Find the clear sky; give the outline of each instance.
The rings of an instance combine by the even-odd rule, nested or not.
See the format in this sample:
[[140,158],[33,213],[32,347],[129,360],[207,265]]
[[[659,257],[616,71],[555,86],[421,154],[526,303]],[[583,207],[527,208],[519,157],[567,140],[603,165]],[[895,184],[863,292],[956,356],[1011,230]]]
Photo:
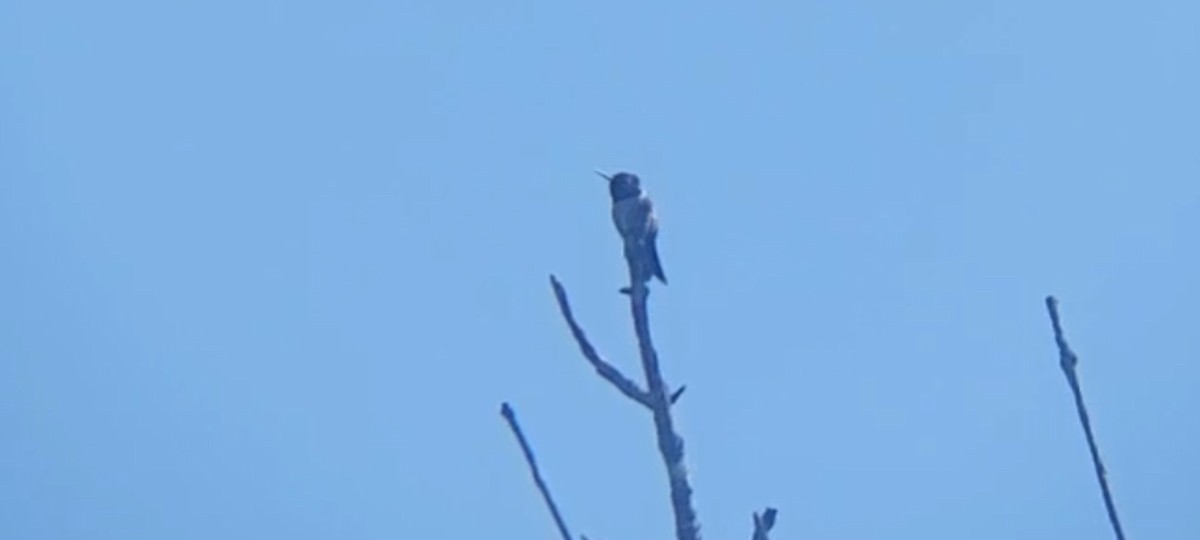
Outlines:
[[1196,337],[1200,302],[1200,9],[1195,1],[510,2],[60,1],[0,0],[0,537],[13,539],[552,538],[556,535],[498,410],[502,400],[514,404],[572,528],[597,540],[669,538],[672,534],[665,480],[649,417],[589,371],[557,313],[546,276],[560,276],[597,347],[631,376],[638,373],[627,306],[616,292],[625,275],[604,185],[592,169],[637,171],[660,209],[660,250],[670,285],[652,290],[652,324],[669,383],[689,385],[677,410],[705,539],[748,538],[751,512],[771,504],[782,511],[774,538],[1062,539],[1110,537],[1102,505],[1041,300],[1057,294],[1129,537],[1200,539],[1195,489],[1200,483],[1200,369]]

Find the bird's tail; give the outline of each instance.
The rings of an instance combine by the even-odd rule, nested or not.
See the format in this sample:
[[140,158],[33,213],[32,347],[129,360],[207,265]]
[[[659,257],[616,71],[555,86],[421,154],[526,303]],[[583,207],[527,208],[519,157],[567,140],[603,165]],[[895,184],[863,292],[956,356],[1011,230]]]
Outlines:
[[649,267],[647,269],[649,274],[657,278],[665,285],[668,283],[658,254],[656,244],[652,238],[648,246],[646,259]]

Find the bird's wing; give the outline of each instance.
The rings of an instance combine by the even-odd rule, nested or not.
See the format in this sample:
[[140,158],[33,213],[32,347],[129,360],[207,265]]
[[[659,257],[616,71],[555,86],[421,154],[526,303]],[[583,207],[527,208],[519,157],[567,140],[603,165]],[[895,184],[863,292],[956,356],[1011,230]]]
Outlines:
[[640,228],[647,239],[652,239],[656,237],[658,232],[658,220],[654,210],[652,201],[647,197],[640,197],[639,202],[640,207],[638,215],[642,217],[644,221],[640,224]]
[[653,208],[653,206],[649,198],[643,197],[641,204],[641,215],[645,216],[644,227],[645,234],[644,236],[646,252],[648,259],[649,266],[648,270],[650,274],[656,276],[666,285],[667,282],[657,250],[656,241],[658,230],[658,220]]

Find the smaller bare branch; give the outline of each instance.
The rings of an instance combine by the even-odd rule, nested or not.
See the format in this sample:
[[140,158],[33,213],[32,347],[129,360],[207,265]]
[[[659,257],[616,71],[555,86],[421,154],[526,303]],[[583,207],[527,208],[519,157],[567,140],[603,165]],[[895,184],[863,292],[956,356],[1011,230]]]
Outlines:
[[1107,474],[1100,455],[1093,433],[1088,412],[1083,400],[1082,391],[1076,371],[1078,357],[1066,341],[1059,316],[1057,299],[1049,295],[1045,300],[1053,328],[1054,336],[1059,353],[1060,366],[1072,391],[1080,423],[1084,431],[1098,481],[1100,485],[1110,524],[1118,540],[1124,540],[1124,535],[1107,478]]
[[605,361],[590,343],[582,329],[575,320],[564,288],[555,276],[551,275],[550,280],[561,312],[568,325],[575,340],[584,356],[600,376],[609,382],[627,397],[648,408],[652,407],[648,393],[610,364]]
[[686,385],[683,385],[670,394],[669,401],[671,405],[674,405],[682,395],[686,389]]
[[534,455],[518,423],[513,410],[508,403],[502,403],[501,413],[520,444],[525,459],[529,467],[535,483],[552,515],[561,535],[564,540],[573,540],[563,519],[538,469]]
[[776,508],[767,507],[762,515],[758,514],[757,512],[753,513],[753,521],[754,527],[752,540],[769,540],[769,533],[773,528],[775,524],[777,513]]

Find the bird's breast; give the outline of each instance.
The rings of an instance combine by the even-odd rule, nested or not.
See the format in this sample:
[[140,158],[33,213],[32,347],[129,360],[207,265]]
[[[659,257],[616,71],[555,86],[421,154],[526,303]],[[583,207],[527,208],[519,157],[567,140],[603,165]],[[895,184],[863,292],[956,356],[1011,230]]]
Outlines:
[[637,223],[640,221],[638,215],[640,210],[638,202],[636,198],[617,201],[613,204],[612,211],[612,219],[619,233],[624,237],[628,237],[636,233],[637,229]]

